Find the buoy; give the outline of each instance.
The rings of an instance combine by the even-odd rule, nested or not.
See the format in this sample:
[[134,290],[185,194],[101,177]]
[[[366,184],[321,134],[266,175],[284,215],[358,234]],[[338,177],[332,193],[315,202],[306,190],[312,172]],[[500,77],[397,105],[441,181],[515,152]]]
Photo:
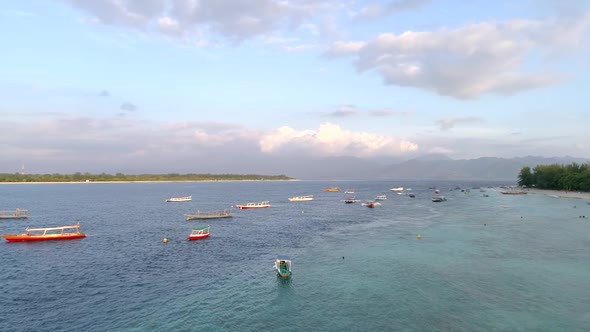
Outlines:
[[421,239],[422,237],[419,233],[417,236],[417,239]]
[[163,243],[166,243],[164,244],[168,243],[168,239],[166,238],[164,238],[163,241]]

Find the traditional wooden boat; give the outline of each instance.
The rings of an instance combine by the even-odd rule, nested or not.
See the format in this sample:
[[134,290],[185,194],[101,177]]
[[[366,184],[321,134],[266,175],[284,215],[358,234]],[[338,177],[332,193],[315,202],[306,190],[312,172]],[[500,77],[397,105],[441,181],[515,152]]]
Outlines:
[[231,218],[234,216],[231,212],[231,208],[230,210],[225,209],[221,211],[204,211],[197,210],[196,214],[184,214],[186,221],[194,220],[209,219]]
[[359,202],[359,200],[354,197],[350,197],[348,198],[347,198],[343,200],[342,201],[346,204],[350,204]]
[[254,202],[248,203],[244,205],[237,205],[237,206],[240,210],[249,209],[254,209],[267,208],[271,207],[269,201],[265,201],[261,202]]
[[276,257],[274,268],[276,269],[277,273],[281,278],[285,279],[289,278],[291,274],[292,262],[291,258],[288,256],[280,255]]
[[27,210],[17,208],[15,211],[0,211],[0,219],[25,219],[29,218],[29,215]]
[[80,225],[78,224],[70,226],[65,226],[46,228],[27,228],[25,234],[9,235],[3,235],[1,236],[9,242],[34,242],[39,241],[62,240],[71,240],[84,238],[87,236],[80,232]]
[[432,198],[432,202],[442,202],[447,200],[445,196],[436,196]]
[[167,202],[183,202],[192,201],[192,196],[184,196],[186,197],[181,197],[171,198],[164,200]]
[[294,202],[300,202],[311,201],[314,199],[313,196],[314,195],[308,195],[304,196],[297,196],[288,198],[289,201]]
[[209,232],[210,228],[209,224],[208,226],[204,226],[196,229],[193,229],[191,233],[188,237],[188,240],[191,241],[203,239],[208,238],[210,234]]
[[326,188],[322,190],[325,192],[340,192],[340,189],[337,187],[330,187],[332,188]]
[[369,208],[376,208],[374,207],[379,206],[382,204],[378,202],[369,201],[361,204],[364,206],[367,206]]

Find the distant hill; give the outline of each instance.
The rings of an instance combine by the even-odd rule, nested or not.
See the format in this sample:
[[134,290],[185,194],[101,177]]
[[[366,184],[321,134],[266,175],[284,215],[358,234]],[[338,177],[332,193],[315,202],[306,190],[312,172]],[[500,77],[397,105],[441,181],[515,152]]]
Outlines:
[[537,165],[554,164],[568,164],[573,162],[582,163],[589,163],[590,159],[570,157],[550,157],[552,158],[533,156],[526,156],[528,157],[509,158],[484,157],[475,159],[469,159],[455,160],[445,157],[438,159],[430,157],[426,159],[420,158],[413,159],[397,164],[386,167],[380,177],[394,179],[424,179],[447,180],[497,180],[516,181],[518,174],[523,166],[528,166],[533,167]]
[[387,165],[373,161],[351,157],[338,157],[318,159],[304,159],[290,160],[289,163],[274,164],[278,169],[273,170],[299,179],[320,180],[387,180],[391,179],[422,180],[491,180],[516,182],[518,174],[523,166],[531,166],[551,164],[589,163],[590,159],[570,157],[548,157],[531,156],[512,158],[485,157],[473,159],[465,159],[455,160],[443,155],[426,155],[409,160]]

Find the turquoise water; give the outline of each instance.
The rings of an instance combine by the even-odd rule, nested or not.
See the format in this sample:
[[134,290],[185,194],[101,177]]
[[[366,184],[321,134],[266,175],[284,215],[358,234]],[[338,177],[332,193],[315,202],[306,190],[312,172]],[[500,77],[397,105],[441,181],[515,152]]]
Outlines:
[[[28,221],[0,221],[1,233],[21,233],[26,227],[57,226],[80,222],[88,237],[84,240],[27,244],[0,243],[0,331],[19,326],[17,330],[126,331],[170,330],[255,331],[273,330],[290,331],[314,330],[331,331],[586,331],[590,325],[590,205],[580,200],[555,198],[539,195],[504,196],[488,188],[486,198],[475,188],[469,194],[448,190],[458,183],[314,182],[295,182],[115,184],[22,185],[0,185],[1,209],[28,208],[32,216]],[[211,238],[199,241],[185,241],[192,228],[205,224],[197,221],[185,222],[182,214],[202,210],[222,209],[231,205],[270,199],[271,209],[236,211],[233,219],[210,220]],[[386,192],[388,199],[375,209],[340,202],[347,194],[322,192],[322,187],[356,188],[356,197],[364,200]],[[293,255],[293,276],[288,280],[280,280],[272,268],[276,254]],[[386,189],[401,185],[414,188],[417,198],[393,194]],[[432,204],[430,185],[437,185],[449,201]],[[289,196],[314,194],[314,202],[288,203]],[[165,198],[192,195],[194,201],[187,203],[164,203]],[[459,183],[464,189],[476,184]]]

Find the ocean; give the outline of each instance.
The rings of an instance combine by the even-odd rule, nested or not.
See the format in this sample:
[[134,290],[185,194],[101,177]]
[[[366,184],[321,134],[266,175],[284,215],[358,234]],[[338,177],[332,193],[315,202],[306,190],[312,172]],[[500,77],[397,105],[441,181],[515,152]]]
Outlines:
[[[29,209],[29,220],[0,220],[0,234],[22,234],[26,227],[52,227],[79,223],[87,239],[38,243],[0,243],[0,331],[456,331],[588,331],[590,324],[590,205],[579,199],[559,199],[542,195],[502,195],[495,188],[500,183],[427,181],[297,181],[289,182],[128,183],[124,184],[102,183],[0,185],[0,210]],[[272,208],[253,210],[233,210],[234,218],[203,221],[184,221],[185,212],[219,210],[240,204],[269,200]],[[355,190],[354,196],[363,201],[384,193],[389,198],[374,210],[357,204],[345,204],[341,201],[350,194],[322,192],[323,188],[336,186]],[[293,273],[290,279],[280,280],[273,268],[274,258],[281,254],[293,256]],[[193,227],[211,225],[211,238],[190,242],[186,239]],[[387,189],[400,186],[411,187],[416,198],[396,194]],[[193,195],[191,203],[164,203],[166,198]],[[314,195],[314,202],[288,202],[288,196]],[[435,185],[448,200],[440,203],[431,202]],[[486,189],[487,198],[474,186]],[[453,190],[458,185],[470,193]]]

